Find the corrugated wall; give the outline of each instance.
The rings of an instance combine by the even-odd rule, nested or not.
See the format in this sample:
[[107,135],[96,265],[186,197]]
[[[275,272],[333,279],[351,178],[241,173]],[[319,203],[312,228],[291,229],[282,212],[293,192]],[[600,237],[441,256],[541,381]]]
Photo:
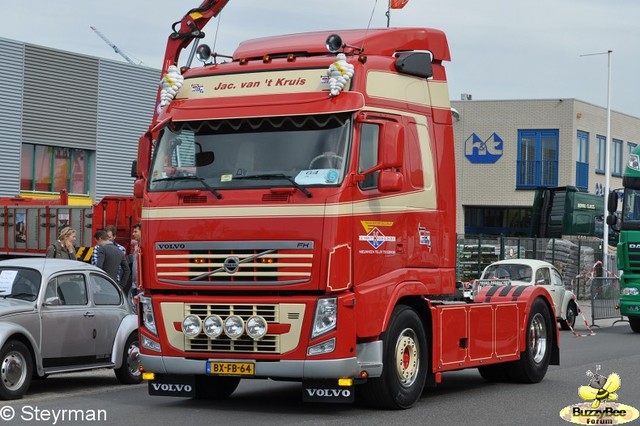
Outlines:
[[97,128],[95,200],[99,200],[105,195],[132,195],[133,179],[130,175],[132,161],[136,159],[138,140],[151,122],[160,74],[159,70],[108,60],[101,59],[99,63],[99,84],[97,108],[98,115]]
[[0,104],[0,152],[2,156],[2,179],[0,179],[0,196],[14,196],[19,194],[20,181],[21,133],[22,101],[24,74],[24,44],[0,38],[0,61],[3,67],[2,92],[2,100]]
[[23,119],[23,129],[22,142],[27,143],[94,150],[96,138],[97,106],[96,101],[98,94],[98,59],[90,57],[27,44],[25,48]]

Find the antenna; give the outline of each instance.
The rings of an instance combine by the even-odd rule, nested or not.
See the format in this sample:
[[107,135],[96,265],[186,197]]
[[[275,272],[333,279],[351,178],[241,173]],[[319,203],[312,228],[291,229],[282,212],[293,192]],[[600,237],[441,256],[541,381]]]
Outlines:
[[90,26],[91,29],[117,53],[123,57],[127,62],[133,65],[137,64],[130,58],[113,43],[104,35],[96,28],[94,26]]

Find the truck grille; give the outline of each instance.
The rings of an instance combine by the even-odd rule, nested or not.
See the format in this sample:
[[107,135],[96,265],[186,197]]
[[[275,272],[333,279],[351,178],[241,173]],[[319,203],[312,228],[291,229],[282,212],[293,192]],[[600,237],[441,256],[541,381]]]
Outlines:
[[261,316],[267,321],[268,325],[281,324],[292,324],[290,331],[294,331],[291,337],[291,333],[277,334],[269,334],[269,329],[264,337],[259,340],[254,340],[245,334],[234,341],[224,334],[215,339],[211,339],[203,332],[194,338],[190,339],[184,336],[184,347],[186,352],[213,352],[236,353],[258,353],[277,354],[282,353],[283,349],[290,350],[289,345],[282,345],[283,338],[289,340],[293,337],[296,345],[299,338],[298,330],[303,318],[304,310],[304,305],[287,305],[287,309],[281,309],[281,305],[253,304],[235,304],[231,305],[217,304],[184,304],[184,315],[197,315],[202,322],[210,315],[219,315],[223,320],[233,314],[241,317],[245,323],[252,316],[256,315]]
[[313,242],[231,242],[227,243],[217,242],[200,242],[198,243],[156,243],[156,256],[155,254],[158,279],[161,282],[186,285],[212,284],[237,285],[278,285],[303,283],[310,280],[313,261]]

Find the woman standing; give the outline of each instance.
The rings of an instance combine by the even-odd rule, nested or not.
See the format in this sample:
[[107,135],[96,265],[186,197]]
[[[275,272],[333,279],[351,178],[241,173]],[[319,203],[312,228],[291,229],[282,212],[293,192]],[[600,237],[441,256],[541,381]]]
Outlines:
[[76,236],[76,231],[69,227],[64,227],[60,232],[58,241],[50,245],[47,250],[46,255],[47,258],[58,258],[76,260],[76,252],[75,248]]

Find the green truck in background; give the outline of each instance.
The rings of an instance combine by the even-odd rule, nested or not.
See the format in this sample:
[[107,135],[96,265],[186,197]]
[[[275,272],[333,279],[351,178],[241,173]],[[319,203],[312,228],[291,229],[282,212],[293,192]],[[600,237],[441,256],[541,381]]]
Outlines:
[[602,237],[604,220],[604,198],[596,195],[581,191],[571,185],[566,187],[538,188],[535,193],[531,221],[531,236],[539,238],[561,238],[565,235]]
[[631,153],[623,177],[622,213],[619,218],[616,214],[619,202],[618,191],[610,192],[607,203],[607,209],[609,213],[607,217],[607,224],[619,231],[619,241],[617,245],[617,265],[621,275],[620,301],[619,305],[621,315],[628,317],[631,328],[635,333],[640,333],[640,147],[636,147]]

